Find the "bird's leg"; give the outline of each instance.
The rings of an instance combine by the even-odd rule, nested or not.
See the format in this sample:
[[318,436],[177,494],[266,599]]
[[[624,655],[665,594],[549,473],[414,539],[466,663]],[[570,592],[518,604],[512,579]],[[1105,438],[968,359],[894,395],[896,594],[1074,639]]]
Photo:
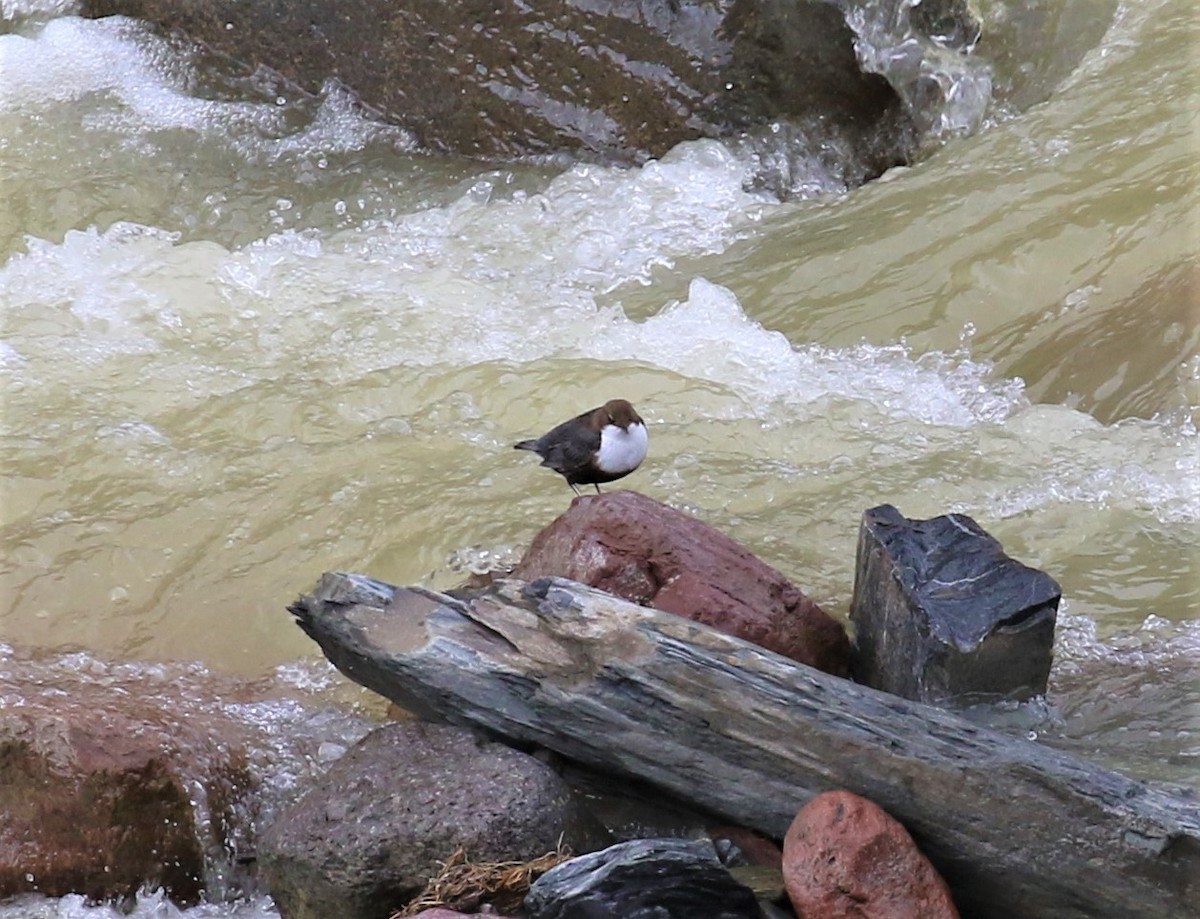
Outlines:
[[572,489],[576,496],[581,496],[579,490],[574,483],[568,482],[569,485]]
[[597,495],[601,494],[601,491],[598,483],[593,483]]

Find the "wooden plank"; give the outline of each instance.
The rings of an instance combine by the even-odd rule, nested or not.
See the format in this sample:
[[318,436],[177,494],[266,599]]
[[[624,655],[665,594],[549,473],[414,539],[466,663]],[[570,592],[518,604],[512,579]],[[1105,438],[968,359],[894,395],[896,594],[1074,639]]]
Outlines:
[[948,881],[964,916],[1003,919],[1161,919],[1200,916],[1200,808],[1194,800],[1169,794],[1071,756],[972,724],[949,712],[895,697],[817,671],[710,628],[560,579],[501,582],[484,591],[454,597],[417,588],[395,588],[360,575],[326,574],[313,593],[290,607],[298,622],[339,669],[352,679],[421,714],[489,730],[518,743],[541,745],[594,768],[642,779],[731,821],[781,838],[800,806],[820,791],[843,788],[869,798],[903,822]]

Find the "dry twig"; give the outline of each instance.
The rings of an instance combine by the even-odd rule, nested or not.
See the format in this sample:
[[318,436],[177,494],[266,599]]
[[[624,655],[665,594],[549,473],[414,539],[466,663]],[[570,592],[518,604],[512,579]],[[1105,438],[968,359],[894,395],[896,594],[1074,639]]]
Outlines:
[[439,874],[429,880],[424,890],[390,919],[415,916],[423,910],[444,907],[465,912],[473,912],[487,902],[503,913],[519,909],[531,884],[549,869],[573,857],[571,850],[560,842],[558,848],[528,862],[471,862],[462,847],[458,848],[442,865]]

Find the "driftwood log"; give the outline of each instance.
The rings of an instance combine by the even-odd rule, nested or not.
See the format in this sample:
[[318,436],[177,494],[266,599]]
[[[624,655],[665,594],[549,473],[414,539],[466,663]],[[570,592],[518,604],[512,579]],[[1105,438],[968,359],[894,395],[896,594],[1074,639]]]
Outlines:
[[560,579],[500,582],[485,590],[453,596],[415,588],[397,588],[357,575],[325,574],[312,596],[302,597],[290,610],[331,661],[351,679],[421,714],[491,731],[518,743],[541,745],[590,766],[644,780],[730,820],[781,838],[800,806],[821,791],[844,788],[873,800],[902,822],[948,881],[964,917],[1047,919],[1162,919],[1200,916],[1200,807],[1195,803],[1034,743],[978,727],[948,712],[882,693],[824,674],[702,625]]

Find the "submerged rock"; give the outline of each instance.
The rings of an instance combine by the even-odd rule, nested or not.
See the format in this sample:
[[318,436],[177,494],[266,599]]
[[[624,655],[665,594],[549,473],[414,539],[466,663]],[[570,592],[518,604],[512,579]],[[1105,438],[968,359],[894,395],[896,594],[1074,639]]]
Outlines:
[[615,596],[701,622],[828,673],[848,674],[850,645],[844,628],[779,572],[762,562],[730,537],[695,518],[638,493],[625,491],[575,498],[566,512],[540,532],[513,573],[518,578],[532,580],[547,576],[563,577],[605,590]]
[[541,761],[501,744],[483,741],[467,729],[411,722],[386,725],[371,734],[343,756],[302,798],[281,812],[260,841],[260,867],[283,919],[317,919],[334,916],[350,919],[384,919],[414,896],[460,846],[473,861],[529,860],[555,849],[561,840],[580,851],[602,844],[561,778]]
[[954,70],[975,64],[967,60],[980,28],[962,0],[926,0],[916,8],[901,0],[811,0],[782,4],[759,0],[552,0],[534,5],[510,0],[366,0],[333,4],[315,0],[83,0],[84,16],[130,15],[176,30],[250,67],[265,65],[311,93],[333,78],[351,87],[369,107],[407,128],[430,150],[494,158],[573,151],[592,158],[635,163],[661,155],[681,141],[738,134],[772,122],[800,125],[805,148],[852,186],[910,159],[924,136],[935,135],[967,94]]
[[834,919],[959,919],[946,883],[917,848],[905,828],[872,802],[844,790],[819,795],[801,809],[784,838],[783,869],[786,889],[798,915]]
[[533,884],[524,902],[528,919],[593,919],[597,917],[618,917],[628,919],[759,919],[761,914],[753,891],[735,881],[718,859],[708,840],[644,839],[622,843],[564,863],[547,872]]
[[888,504],[864,512],[860,533],[851,619],[856,628],[855,678],[869,686],[912,699],[929,702],[974,702],[995,699],[1025,699],[1045,692],[1051,663],[1053,638],[1061,589],[1053,577],[1007,557],[999,543],[968,516],[953,514],[926,520],[909,520]]

